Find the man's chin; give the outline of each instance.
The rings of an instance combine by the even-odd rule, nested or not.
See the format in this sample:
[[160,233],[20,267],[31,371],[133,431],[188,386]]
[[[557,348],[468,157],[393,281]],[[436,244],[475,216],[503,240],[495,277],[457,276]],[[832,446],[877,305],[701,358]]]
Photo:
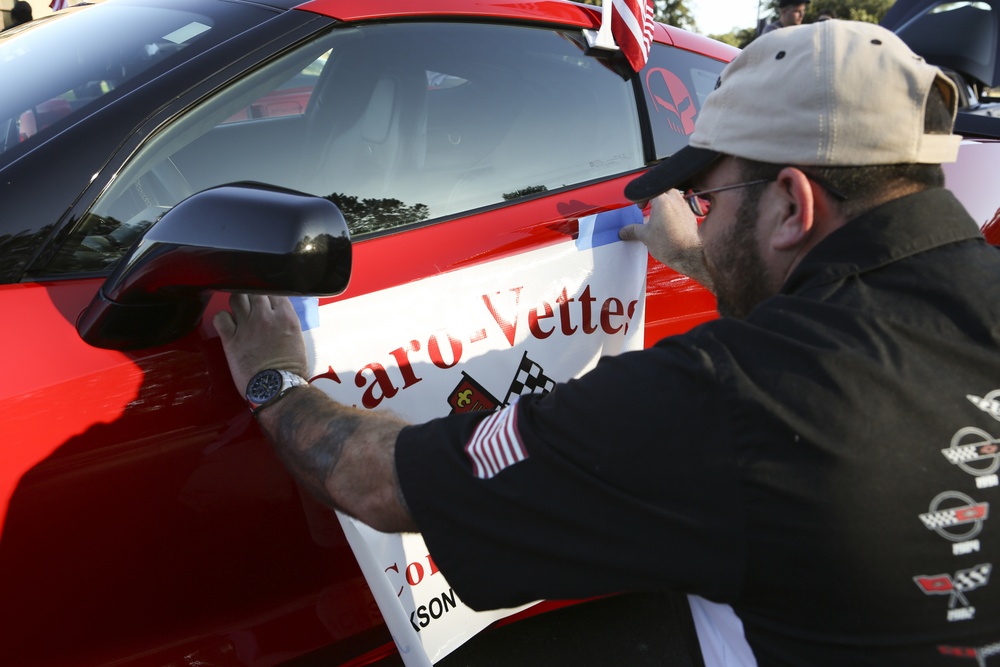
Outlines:
[[747,295],[739,295],[743,298],[732,298],[728,296],[728,291],[721,291],[716,294],[717,310],[720,316],[742,320],[746,319],[763,299],[759,298],[752,299]]
[[732,300],[722,293],[717,293],[716,296],[717,306],[717,310],[720,316],[739,319],[743,319],[744,314],[740,312],[740,309],[733,304]]

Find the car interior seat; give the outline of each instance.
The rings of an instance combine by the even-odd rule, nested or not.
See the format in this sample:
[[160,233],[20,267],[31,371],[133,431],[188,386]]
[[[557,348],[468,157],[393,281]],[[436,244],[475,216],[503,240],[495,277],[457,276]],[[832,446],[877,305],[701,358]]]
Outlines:
[[333,115],[319,120],[329,130],[315,176],[320,182],[318,191],[325,195],[335,193],[365,199],[380,199],[392,196],[390,184],[402,169],[419,167],[422,163],[426,136],[426,73],[423,69],[396,64],[385,68],[370,66],[356,69],[340,79],[333,77],[331,95],[323,101],[327,108],[321,113]]
[[71,104],[63,98],[55,97],[39,104],[32,109],[22,113],[19,119],[19,128],[20,140],[24,141],[38,132],[45,129],[72,112]]

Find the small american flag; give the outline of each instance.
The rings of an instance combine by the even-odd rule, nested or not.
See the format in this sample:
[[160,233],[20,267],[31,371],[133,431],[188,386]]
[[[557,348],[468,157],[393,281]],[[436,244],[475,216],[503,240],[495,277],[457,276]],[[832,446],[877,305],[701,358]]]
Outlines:
[[506,468],[528,458],[528,454],[522,442],[517,427],[517,406],[513,405],[494,413],[479,423],[465,447],[465,451],[473,463],[473,474],[478,478],[484,480],[490,479]]
[[[601,22],[608,22],[610,13],[610,29],[615,41],[628,61],[632,69],[637,72],[642,69],[648,58],[654,31],[654,7],[653,0],[603,0],[605,8]],[[610,4],[610,12],[606,8]]]
[[68,0],[51,0],[49,7],[54,11],[59,11],[68,7],[69,5]]

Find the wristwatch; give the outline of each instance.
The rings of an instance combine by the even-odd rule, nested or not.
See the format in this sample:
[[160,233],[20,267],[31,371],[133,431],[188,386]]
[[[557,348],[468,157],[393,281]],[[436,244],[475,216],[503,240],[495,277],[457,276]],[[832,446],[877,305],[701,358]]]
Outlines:
[[301,386],[307,386],[308,382],[303,378],[289,371],[266,369],[255,374],[249,381],[246,391],[246,397],[252,413],[256,414],[265,407],[277,401],[290,389]]

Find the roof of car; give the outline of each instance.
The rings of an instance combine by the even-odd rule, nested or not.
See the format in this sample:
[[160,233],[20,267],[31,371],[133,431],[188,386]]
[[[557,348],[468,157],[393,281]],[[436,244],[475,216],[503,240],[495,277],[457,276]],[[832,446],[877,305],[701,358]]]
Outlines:
[[533,2],[504,2],[496,0],[428,0],[417,3],[401,3],[396,0],[309,0],[298,7],[346,21],[380,18],[453,15],[451,16],[472,16],[527,20],[543,20],[589,28],[596,8],[576,3],[559,0],[545,0]]
[[[397,0],[308,0],[295,6],[300,9],[348,22],[375,19],[442,16],[497,19],[512,21],[543,21],[566,27],[596,29],[600,25],[601,7],[567,0],[512,1],[508,0],[424,0],[419,3],[402,3]],[[684,30],[657,24],[653,40],[698,52],[727,61],[733,58],[738,51],[736,48]],[[268,0],[276,5],[283,0]]]

